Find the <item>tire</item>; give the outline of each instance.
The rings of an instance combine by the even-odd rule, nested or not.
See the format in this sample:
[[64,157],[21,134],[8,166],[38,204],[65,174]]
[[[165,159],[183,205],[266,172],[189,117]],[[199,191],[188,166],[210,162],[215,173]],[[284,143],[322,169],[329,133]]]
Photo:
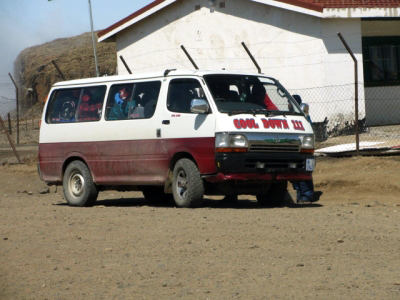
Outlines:
[[63,179],[63,192],[65,197],[67,201],[70,206],[77,206],[81,207],[86,206],[93,206],[96,200],[98,195],[98,191],[97,187],[93,181],[91,174],[87,166],[81,161],[76,160],[70,163],[67,167],[64,174]]
[[183,158],[178,161],[175,166],[173,172],[172,181],[172,185],[173,195],[175,203],[178,207],[182,207],[191,208],[198,207],[202,204],[204,193],[204,188],[202,180],[198,169],[194,162],[187,158]]
[[173,202],[173,198],[172,194],[168,194],[164,193],[164,191],[163,187],[152,186],[147,188],[143,189],[142,194],[143,192],[144,197],[149,204],[149,205],[154,206],[162,206],[167,205]]
[[280,182],[272,183],[270,188],[266,194],[256,195],[256,196],[258,202],[261,207],[275,207],[282,206],[284,203],[287,190],[287,181],[282,181],[284,182]]

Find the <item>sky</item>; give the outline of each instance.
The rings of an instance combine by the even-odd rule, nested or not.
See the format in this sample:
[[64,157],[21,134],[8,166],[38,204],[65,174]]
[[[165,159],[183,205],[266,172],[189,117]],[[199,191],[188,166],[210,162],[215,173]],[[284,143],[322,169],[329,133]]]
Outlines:
[[[0,0],[0,102],[8,101],[8,99],[15,99],[15,89],[8,74],[9,73],[13,74],[13,64],[20,52],[29,47],[42,44],[58,38],[64,38],[79,35],[86,32],[90,32],[89,0]],[[152,0],[91,0],[92,13],[94,30],[101,30],[106,28],[154,1]]]

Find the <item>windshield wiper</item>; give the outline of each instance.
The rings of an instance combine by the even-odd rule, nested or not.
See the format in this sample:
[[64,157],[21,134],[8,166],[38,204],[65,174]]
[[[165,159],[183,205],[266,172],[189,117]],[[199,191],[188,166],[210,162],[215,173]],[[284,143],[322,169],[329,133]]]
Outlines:
[[284,115],[282,116],[286,117],[286,115],[303,115],[303,114],[298,112],[284,111],[275,111],[275,115]]
[[248,110],[237,110],[229,111],[228,114],[230,116],[239,114],[250,113],[254,116],[257,114],[265,114],[265,116],[268,116],[276,114],[273,112],[278,112],[273,110],[259,109],[250,109]]

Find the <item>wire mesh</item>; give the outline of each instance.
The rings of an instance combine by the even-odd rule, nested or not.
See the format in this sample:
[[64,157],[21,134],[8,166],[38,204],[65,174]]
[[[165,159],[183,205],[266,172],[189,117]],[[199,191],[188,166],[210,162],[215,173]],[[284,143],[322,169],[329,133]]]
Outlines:
[[[24,110],[19,113],[19,125],[17,121],[16,100],[10,101],[0,101],[0,113],[7,132],[9,133],[17,151],[22,161],[25,161],[37,157],[38,152],[39,132],[39,122],[43,108],[43,103],[37,103],[30,107],[25,103],[23,104]],[[15,155],[5,132],[1,131],[0,138],[0,164],[13,163],[17,163],[17,159]]]
[[[309,103],[310,107],[310,114],[317,143],[316,147],[317,152],[338,155],[346,155],[356,150],[356,145],[355,84],[305,89],[291,90],[292,94],[300,94],[304,103]],[[363,151],[375,151],[383,154],[395,152],[400,148],[400,114],[398,113],[400,109],[400,87],[396,86],[388,86],[366,87],[358,85],[358,119],[359,149]]]

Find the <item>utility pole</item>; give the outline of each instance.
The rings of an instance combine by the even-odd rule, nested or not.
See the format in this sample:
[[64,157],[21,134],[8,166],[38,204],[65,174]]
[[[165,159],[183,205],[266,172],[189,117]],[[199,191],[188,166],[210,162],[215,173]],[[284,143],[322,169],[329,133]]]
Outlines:
[[90,21],[91,27],[92,39],[94,55],[95,65],[97,78],[98,77],[100,76],[99,74],[97,58],[96,47],[95,39],[94,35],[93,24],[92,15],[91,2],[92,1],[88,0],[89,5]]

